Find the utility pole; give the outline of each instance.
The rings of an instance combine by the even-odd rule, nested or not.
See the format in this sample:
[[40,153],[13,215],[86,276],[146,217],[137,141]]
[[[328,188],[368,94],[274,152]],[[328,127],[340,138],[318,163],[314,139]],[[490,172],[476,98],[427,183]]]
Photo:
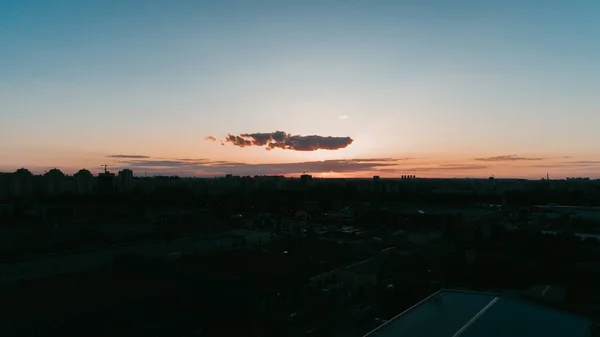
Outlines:
[[107,165],[105,164],[100,166],[104,167],[104,173],[105,173],[109,172],[107,170]]

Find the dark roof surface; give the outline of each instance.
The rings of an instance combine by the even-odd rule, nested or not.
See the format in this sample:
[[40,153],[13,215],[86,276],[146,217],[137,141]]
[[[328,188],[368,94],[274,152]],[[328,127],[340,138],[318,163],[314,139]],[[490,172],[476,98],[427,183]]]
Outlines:
[[440,336],[449,337],[503,337],[507,336],[516,337],[542,336],[549,337],[564,337],[589,336],[590,321],[585,318],[565,313],[545,307],[522,301],[500,297],[493,294],[463,291],[443,290],[427,298],[368,334],[367,337],[435,337]]

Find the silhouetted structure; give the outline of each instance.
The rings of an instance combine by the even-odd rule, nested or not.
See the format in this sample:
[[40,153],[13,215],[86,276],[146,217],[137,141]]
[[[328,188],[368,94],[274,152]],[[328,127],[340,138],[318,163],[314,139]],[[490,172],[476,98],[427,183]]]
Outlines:
[[124,169],[118,172],[119,182],[119,192],[124,193],[128,193],[132,191],[133,189],[133,171],[129,169]]
[[57,196],[63,194],[63,184],[65,176],[59,169],[54,168],[44,174],[45,191],[47,196]]
[[0,173],[0,200],[6,200],[10,198],[10,187],[12,176],[11,174],[5,173]]
[[74,175],[76,180],[76,191],[78,195],[88,195],[93,193],[94,183],[93,176],[91,172],[85,169],[81,169]]
[[114,193],[114,182],[115,174],[108,171],[105,165],[105,170],[104,172],[99,174],[98,177],[98,193],[101,194],[110,194]]
[[312,175],[304,174],[300,177],[301,186],[305,188],[308,187],[312,186],[313,180],[313,179]]
[[34,187],[33,180],[33,174],[28,170],[24,168],[20,168],[13,174],[12,185],[12,195],[17,198],[29,198],[33,196]]
[[376,192],[380,192],[382,189],[382,185],[380,180],[380,176],[373,176],[372,185],[372,191]]

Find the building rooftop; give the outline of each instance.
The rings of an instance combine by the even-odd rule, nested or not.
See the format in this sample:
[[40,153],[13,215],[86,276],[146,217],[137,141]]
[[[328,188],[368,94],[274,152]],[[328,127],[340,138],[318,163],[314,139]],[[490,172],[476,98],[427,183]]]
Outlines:
[[583,317],[573,315],[523,301],[501,297],[494,294],[464,291],[442,290],[425,299],[371,332],[364,337],[394,337],[398,336],[409,337],[434,337],[438,336],[451,337],[503,337],[507,336],[516,337],[543,336],[548,337],[590,336],[590,321]]

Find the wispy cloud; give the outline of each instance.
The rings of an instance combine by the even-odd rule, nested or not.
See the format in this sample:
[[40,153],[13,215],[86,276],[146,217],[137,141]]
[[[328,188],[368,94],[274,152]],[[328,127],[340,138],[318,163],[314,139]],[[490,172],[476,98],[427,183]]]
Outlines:
[[537,165],[532,165],[528,167],[543,168],[562,168],[569,169],[567,168],[588,167],[595,167],[600,166],[600,160],[597,161],[593,160],[590,160],[586,161],[568,161],[564,162],[552,163]]
[[349,118],[350,117],[346,115],[342,115],[338,117],[339,119],[344,120]]
[[118,154],[120,155],[108,155],[107,158],[112,158],[129,159],[146,159],[150,158],[149,156],[139,155],[124,155]]
[[213,136],[208,136],[204,137],[205,140],[216,141],[217,139]]
[[229,173],[237,175],[257,175],[272,174],[283,175],[296,174],[304,172],[311,173],[319,173],[323,172],[340,173],[372,171],[376,171],[397,166],[407,161],[411,161],[411,158],[362,158],[360,159],[348,159],[286,163],[276,163],[254,164],[224,161],[216,161],[205,159],[171,159],[167,160],[157,159],[124,159],[120,161],[120,165],[124,168],[130,168],[134,170],[145,171],[153,171],[176,172],[181,175],[189,175],[202,174],[204,175]]
[[501,155],[503,156],[484,157],[480,158],[476,158],[473,160],[479,161],[492,162],[513,161],[536,161],[543,160],[546,158],[532,157],[523,157],[515,155]]

